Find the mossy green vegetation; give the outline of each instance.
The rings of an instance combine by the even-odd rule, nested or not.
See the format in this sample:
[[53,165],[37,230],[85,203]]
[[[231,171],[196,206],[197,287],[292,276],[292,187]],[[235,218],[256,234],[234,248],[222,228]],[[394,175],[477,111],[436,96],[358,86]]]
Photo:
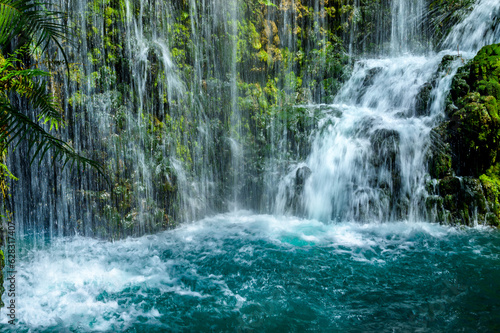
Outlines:
[[[452,222],[470,224],[470,219],[475,219],[480,222],[498,226],[500,217],[500,167],[499,163],[500,137],[500,122],[498,105],[500,81],[500,43],[483,47],[473,59],[459,69],[453,80],[447,107],[448,122],[433,131],[441,148],[436,151],[432,159],[430,171],[432,177],[439,179],[439,194],[445,198],[445,203],[441,206],[452,215]],[[452,196],[453,200],[446,200],[447,196]],[[457,176],[462,180],[459,184]],[[456,184],[452,189],[450,184]]]
[[490,213],[487,217],[487,223],[496,226],[500,226],[499,222],[500,212],[500,179],[499,175],[500,170],[497,164],[496,166],[491,168],[486,174],[482,174],[479,178],[480,180],[490,207]]

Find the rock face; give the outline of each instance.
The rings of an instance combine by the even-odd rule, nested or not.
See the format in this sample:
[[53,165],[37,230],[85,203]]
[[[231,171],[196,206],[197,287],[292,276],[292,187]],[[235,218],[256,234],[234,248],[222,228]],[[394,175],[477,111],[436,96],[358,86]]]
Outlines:
[[[500,217],[500,163],[498,159],[500,146],[500,118],[498,112],[498,102],[500,98],[500,43],[482,47],[475,58],[459,69],[453,80],[446,108],[447,122],[436,128],[431,133],[434,145],[429,161],[429,172],[433,180],[428,189],[430,195],[427,201],[427,208],[436,220],[469,225],[475,221],[498,226]],[[444,57],[443,62],[448,61]]]

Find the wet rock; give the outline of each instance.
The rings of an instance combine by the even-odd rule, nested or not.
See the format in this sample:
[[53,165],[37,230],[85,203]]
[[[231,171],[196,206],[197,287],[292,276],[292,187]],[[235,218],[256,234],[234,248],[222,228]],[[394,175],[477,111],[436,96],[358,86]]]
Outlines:
[[433,87],[431,83],[425,83],[425,84],[421,86],[419,92],[416,97],[415,110],[415,115],[418,116],[424,116],[428,115],[429,111],[429,106],[431,99],[431,92]]
[[372,85],[373,85],[376,75],[380,73],[382,70],[382,68],[380,67],[375,67],[368,70],[367,69],[366,75],[363,81],[362,86],[364,87],[368,87]]
[[471,177],[464,177],[462,180],[462,187],[463,189],[461,193],[461,198],[464,203],[476,209],[478,214],[485,214],[487,211],[486,199],[483,192],[483,188],[479,179]]
[[[484,194],[483,187],[479,179],[472,177],[465,177],[461,178],[457,177],[447,176],[439,181],[438,188],[438,194],[432,194],[426,198],[426,208],[429,216],[432,216],[431,220],[456,224],[467,225],[471,225],[475,222],[486,222],[486,218],[489,211],[487,199]],[[488,219],[492,220],[491,215]]]
[[304,187],[307,179],[311,176],[312,172],[308,166],[302,166],[297,169],[295,173],[295,178],[289,185],[286,195],[286,204],[287,210],[297,216],[303,216],[305,213],[305,208],[303,200]]
[[450,176],[443,178],[439,183],[439,192],[442,196],[449,195],[454,195],[460,191],[461,189],[460,179],[456,177]]
[[398,157],[399,151],[400,135],[396,130],[388,129],[377,129],[371,134],[370,139],[372,150],[371,162],[374,167],[378,169],[370,183],[372,188],[378,188],[381,194],[386,194],[385,200],[387,203],[387,209],[395,214],[396,218],[402,217],[407,209],[400,194],[401,184],[401,170]]
[[428,152],[429,172],[432,178],[439,179],[443,178],[447,176],[451,176],[453,172],[452,167],[452,159],[450,145],[447,141],[448,136],[446,130],[447,126],[444,124],[440,126],[433,129],[430,134],[431,138],[431,148]]
[[376,67],[370,69],[366,71],[366,75],[363,80],[361,87],[361,89],[357,102],[360,103],[367,89],[374,84],[375,78],[382,70],[382,68],[380,67]]
[[500,223],[498,217],[493,213],[490,212],[485,215],[485,221],[487,225],[498,227],[500,226]]
[[295,179],[295,193],[301,195],[306,181],[310,176],[312,172],[309,167],[305,166],[301,166],[303,167],[298,168],[296,172]]
[[438,195],[432,195],[426,198],[426,207],[429,211],[430,210],[434,208],[440,208],[443,206],[444,198]]
[[455,114],[458,109],[458,107],[453,103],[451,102],[447,104],[445,108],[445,113],[448,118],[451,118],[453,114]]
[[470,92],[470,87],[467,81],[470,73],[470,65],[465,65],[458,69],[456,74],[453,79],[450,89],[450,95],[453,101],[457,101],[460,97],[465,95]]
[[451,175],[452,171],[451,167],[452,159],[450,155],[444,151],[440,150],[435,151],[431,161],[429,171],[431,176],[435,178],[440,178],[445,177]]
[[399,146],[400,138],[399,134],[396,130],[386,129],[378,129],[373,132],[370,138],[370,140],[373,151],[372,163],[377,167],[385,166],[392,170],[396,170],[398,168],[397,157],[399,150]]
[[451,65],[453,61],[460,59],[461,58],[457,55],[444,55],[442,59],[437,71],[438,74],[448,74],[451,69]]

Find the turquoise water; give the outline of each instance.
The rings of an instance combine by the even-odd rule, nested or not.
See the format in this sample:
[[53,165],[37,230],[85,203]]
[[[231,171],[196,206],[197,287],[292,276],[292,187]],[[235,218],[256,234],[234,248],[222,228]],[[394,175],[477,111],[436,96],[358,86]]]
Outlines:
[[[78,237],[58,240],[42,248],[24,253],[18,264],[17,330],[28,332],[87,332],[91,331],[164,332],[408,332],[500,332],[500,231],[484,228],[457,228],[425,223],[403,223],[362,224],[354,223],[325,224],[311,220],[239,213],[212,217],[155,235],[110,242]],[[15,331],[7,322],[6,314],[2,310],[1,319],[4,331]]]

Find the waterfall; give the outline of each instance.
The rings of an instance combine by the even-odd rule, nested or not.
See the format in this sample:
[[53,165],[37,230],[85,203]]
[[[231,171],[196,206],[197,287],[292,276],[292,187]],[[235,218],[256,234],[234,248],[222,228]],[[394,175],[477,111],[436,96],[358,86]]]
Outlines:
[[[291,171],[289,179],[283,181],[295,183],[301,170],[310,170],[310,175],[306,179],[301,193],[287,193],[293,186],[283,186],[277,199],[276,207],[286,207],[287,197],[296,195],[307,216],[325,221],[333,220],[380,221],[407,219],[421,220],[427,218],[423,212],[423,206],[426,194],[425,187],[428,176],[425,163],[430,130],[444,117],[443,109],[445,93],[451,84],[451,75],[443,75],[431,94],[435,97],[427,110],[418,109],[417,98],[422,89],[438,70],[443,53],[431,57],[415,56],[362,60],[356,64],[351,78],[336,97],[334,104],[324,108],[324,114],[312,139],[312,150],[304,164],[299,164]],[[461,61],[455,61],[454,70],[460,65]]]
[[[322,0],[314,0],[306,7],[300,2],[195,0],[158,2],[130,0],[115,2],[60,0],[56,5],[70,13],[67,24],[76,30],[75,37],[67,43],[71,74],[66,79],[65,66],[50,66],[54,77],[53,88],[60,98],[68,124],[58,135],[78,151],[102,163],[110,179],[110,185],[89,170],[62,170],[59,164],[52,165],[50,153],[41,162],[30,165],[26,162],[27,148],[22,145],[9,153],[9,167],[20,180],[12,183],[12,210],[21,235],[35,235],[35,242],[44,238],[75,234],[115,238],[158,231],[211,214],[236,209],[304,215],[322,220],[390,221],[395,220],[433,220],[423,208],[427,194],[429,133],[444,118],[443,105],[454,72],[461,63],[458,59],[443,73],[440,64],[443,55],[465,51],[464,57],[471,57],[480,46],[500,40],[499,16],[500,6],[496,0],[480,0],[465,19],[451,31],[438,54],[432,51],[431,37],[425,27],[429,14],[427,1],[381,1],[364,11],[360,1],[331,4]],[[344,40],[332,38],[327,30],[336,25]],[[351,68],[347,55],[362,58],[355,63],[349,78],[344,75]],[[422,104],[422,95],[429,94],[429,101]],[[363,27],[363,19],[372,21]]]
[[[430,175],[437,129],[453,124],[447,118],[450,89],[467,67],[462,67],[483,45],[500,42],[500,0],[480,0],[465,9],[468,13],[439,41],[428,29],[433,14],[431,3],[448,6],[459,2],[420,0],[254,0],[119,0],[53,0],[61,10],[69,12],[68,23],[75,34],[65,42],[69,60],[69,78],[59,53],[55,59],[39,59],[38,66],[52,73],[50,84],[54,95],[60,100],[67,125],[55,134],[84,155],[102,163],[110,183],[89,170],[65,169],[49,153],[38,163],[28,164],[29,149],[22,143],[8,152],[8,167],[20,180],[11,184],[9,201],[17,229],[10,232],[5,255],[3,309],[0,318],[1,332],[179,332],[259,332],[498,331],[500,295],[500,232],[496,227],[439,225],[448,217],[436,214],[435,191],[445,179],[454,181],[453,191],[467,180],[447,170],[444,177]],[[12,101],[35,120],[36,114],[21,99]]]
[[[175,2],[126,1],[115,3],[68,0],[56,4],[70,13],[68,25],[75,29],[77,39],[69,42],[70,77],[65,79],[64,66],[52,71],[61,84],[59,90],[68,125],[59,135],[78,151],[102,163],[110,180],[110,185],[90,170],[61,170],[61,165],[52,165],[50,155],[38,164],[28,165],[25,160],[28,151],[22,146],[9,154],[11,170],[21,179],[12,186],[15,219],[21,235],[25,233],[40,238],[76,234],[116,238],[129,234],[138,235],[170,227],[182,221],[194,220],[211,212],[225,209],[227,205],[221,199],[229,199],[225,174],[233,173],[233,183],[238,183],[238,170],[243,163],[238,152],[239,118],[237,111],[236,60],[236,41],[238,21],[235,0],[229,7],[225,1],[192,1],[181,6]],[[185,59],[181,69],[176,60],[187,56],[182,49],[188,42],[192,39],[191,59]]]
[[390,46],[391,52],[392,54],[396,54],[408,52],[415,50],[427,50],[430,44],[427,38],[427,43],[422,25],[424,24],[424,18],[426,14],[427,1],[423,0],[412,1],[400,0],[392,1],[392,6],[391,10],[392,14],[392,22]]
[[499,42],[500,38],[500,3],[495,0],[483,0],[476,3],[472,11],[463,21],[453,28],[452,32],[447,37],[443,44],[445,48],[452,49],[457,49],[469,52],[477,52],[483,46]]
[[[457,69],[465,60],[457,57],[447,69],[440,66],[441,60],[445,54],[457,55],[457,51],[452,48],[458,44],[468,52],[462,57],[472,57],[482,46],[500,41],[498,25],[500,2],[485,0],[478,3],[468,17],[453,29],[443,44],[448,47],[438,53],[429,53],[428,47],[423,49],[424,55],[418,55],[423,45],[431,45],[421,37],[423,32],[419,19],[425,17],[425,1],[394,1],[392,8],[392,32],[389,52],[376,59],[361,59],[356,64],[351,77],[334,99],[334,103],[323,107],[323,113],[317,129],[311,136],[311,152],[304,162],[292,165],[288,174],[281,181],[275,204],[275,211],[280,214],[287,213],[297,213],[323,221],[359,221],[368,222],[405,220],[418,221],[435,221],[435,216],[427,211],[425,202],[428,195],[426,187],[430,180],[427,168],[430,145],[430,133],[445,117],[444,110],[445,100]],[[429,102],[422,103],[422,98],[427,91]]]

